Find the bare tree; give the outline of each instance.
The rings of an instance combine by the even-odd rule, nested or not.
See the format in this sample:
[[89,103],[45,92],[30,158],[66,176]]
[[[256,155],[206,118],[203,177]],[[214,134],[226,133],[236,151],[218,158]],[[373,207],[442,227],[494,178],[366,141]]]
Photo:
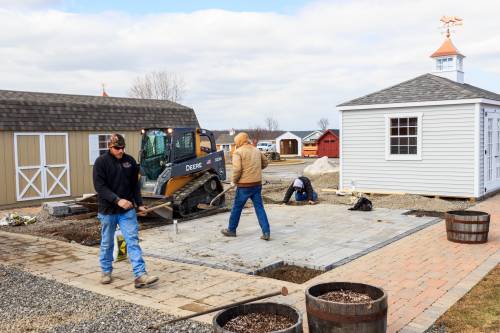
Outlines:
[[327,130],[329,126],[329,120],[326,118],[322,118],[318,121],[317,125],[318,123],[319,128],[323,131]]
[[154,71],[144,75],[143,77],[137,77],[129,91],[129,95],[130,97],[146,99],[156,99],[167,100],[175,102],[181,101],[185,93],[185,83],[183,79],[176,74],[165,71]]
[[252,144],[256,145],[258,142],[259,141],[265,138],[265,132],[267,131],[266,129],[259,126],[254,126],[256,127],[250,128],[247,131],[247,133],[252,143]]
[[271,117],[267,117],[265,121],[265,126],[268,131],[271,132],[278,130],[279,126],[278,121],[275,119]]

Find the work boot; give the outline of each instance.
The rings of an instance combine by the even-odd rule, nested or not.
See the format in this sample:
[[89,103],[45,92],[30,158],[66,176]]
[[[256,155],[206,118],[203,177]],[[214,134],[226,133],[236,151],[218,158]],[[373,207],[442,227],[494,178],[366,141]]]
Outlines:
[[268,233],[264,233],[260,238],[263,240],[268,241],[270,240],[270,234]]
[[111,273],[102,273],[101,278],[101,284],[110,284],[112,282],[112,278]]
[[139,288],[148,287],[158,281],[160,279],[156,276],[150,276],[146,273],[145,273],[134,280],[135,288]]
[[236,237],[236,232],[231,231],[228,229],[222,229],[221,232],[224,236],[229,237]]

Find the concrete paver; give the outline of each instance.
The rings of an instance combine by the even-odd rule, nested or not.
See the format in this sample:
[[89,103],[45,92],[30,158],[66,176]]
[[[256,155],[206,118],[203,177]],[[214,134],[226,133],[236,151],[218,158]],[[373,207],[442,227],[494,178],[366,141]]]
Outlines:
[[[116,279],[113,284],[105,286],[99,284],[98,249],[25,235],[0,232],[0,263],[19,266],[35,274],[126,301],[150,307],[175,315],[186,315],[205,307],[219,306],[229,302],[277,290],[284,285],[288,287],[291,293],[288,297],[277,297],[276,301],[294,305],[304,312],[304,289],[313,284],[328,281],[350,281],[363,282],[383,287],[389,295],[388,332],[422,332],[496,265],[500,262],[500,194],[477,205],[474,209],[490,212],[492,218],[488,243],[475,245],[459,244],[447,242],[444,223],[435,224],[328,272],[302,285],[285,282],[223,270],[154,258],[146,258],[150,272],[160,276],[160,281],[155,288],[138,290],[132,287],[132,276],[130,266],[127,262],[116,263],[114,273]],[[211,315],[198,318],[209,323]]]
[[271,242],[265,242],[258,239],[261,232],[253,209],[245,209],[237,231],[238,237],[234,238],[225,237],[220,233],[221,229],[227,227],[229,213],[220,214],[183,223],[178,226],[179,234],[175,233],[172,225],[146,230],[141,235],[141,246],[146,254],[154,257],[249,273],[282,263],[294,264],[315,269],[326,270],[338,266],[385,245],[404,235],[417,231],[440,219],[402,215],[406,211],[379,208],[369,212],[348,211],[345,206],[322,204],[316,206],[296,206],[266,205],[266,210],[271,226]]

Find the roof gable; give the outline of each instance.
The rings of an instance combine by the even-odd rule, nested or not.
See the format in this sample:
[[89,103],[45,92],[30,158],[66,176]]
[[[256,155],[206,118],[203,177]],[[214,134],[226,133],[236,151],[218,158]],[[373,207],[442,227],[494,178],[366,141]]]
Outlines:
[[234,144],[234,139],[235,135],[225,134],[220,134],[216,139],[216,143],[219,144]]
[[308,141],[312,140],[314,141],[322,135],[322,131],[318,130],[314,130],[316,131],[313,131],[304,137],[303,138],[304,141]]
[[313,133],[315,131],[291,131],[289,132],[301,138],[302,139]]
[[337,137],[338,139],[339,135],[339,130],[337,129],[329,129],[325,131],[317,140],[319,142],[324,137],[328,134],[331,134]]
[[479,98],[483,98],[500,101],[500,95],[468,84],[463,84],[441,77],[431,74],[425,74],[390,87],[338,105],[338,107],[364,105],[403,103],[417,102],[438,101],[457,100]]

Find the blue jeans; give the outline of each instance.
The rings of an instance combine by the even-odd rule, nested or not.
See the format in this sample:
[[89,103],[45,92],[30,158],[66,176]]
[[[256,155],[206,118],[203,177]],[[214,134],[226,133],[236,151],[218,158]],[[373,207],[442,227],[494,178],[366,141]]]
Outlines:
[[260,184],[259,186],[247,187],[238,187],[237,189],[235,198],[229,221],[229,225],[228,229],[233,232],[236,232],[239,222],[242,211],[243,208],[248,199],[252,200],[259,223],[262,230],[263,234],[270,234],[270,228],[267,216],[264,208],[261,193],[262,187]]
[[124,213],[108,215],[98,214],[98,218],[101,223],[101,239],[99,260],[101,267],[103,273],[111,273],[112,269],[114,242],[114,236],[118,224],[124,237],[127,246],[127,250],[133,269],[134,276],[137,278],[145,273],[145,263],[142,257],[142,252],[139,245],[138,230],[138,225],[136,213],[134,209],[131,209]]
[[[298,201],[306,201],[307,199],[307,192],[299,193],[301,192],[295,192],[295,200]],[[318,196],[316,192],[314,190],[313,192],[313,196],[312,200],[315,201],[317,200]]]

